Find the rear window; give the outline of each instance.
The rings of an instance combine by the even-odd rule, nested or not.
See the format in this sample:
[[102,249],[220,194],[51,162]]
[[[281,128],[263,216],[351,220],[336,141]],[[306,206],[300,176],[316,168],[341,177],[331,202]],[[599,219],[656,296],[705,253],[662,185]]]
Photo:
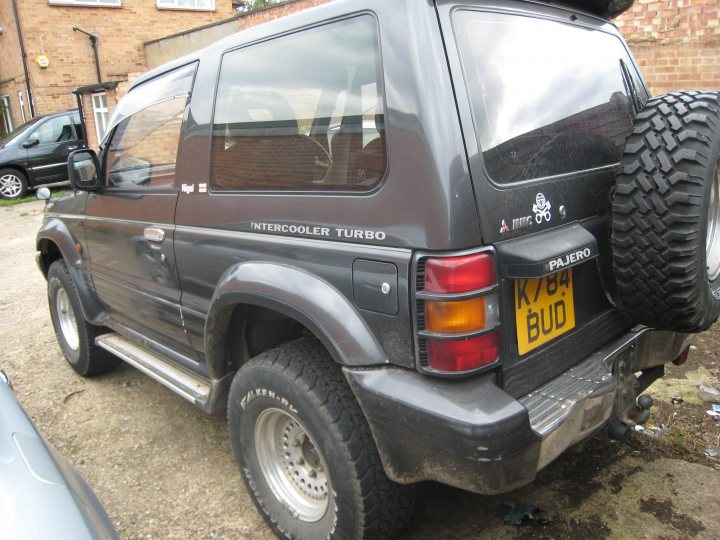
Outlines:
[[367,14],[303,31],[226,53],[222,60],[213,121],[211,186],[214,191],[280,190],[297,191],[367,191],[377,186],[384,176],[386,168],[383,97],[379,45],[375,19]]
[[632,70],[632,62],[620,39],[604,32],[552,21],[524,16],[463,10],[455,13],[454,22],[462,62],[473,111],[475,128],[486,169],[490,177],[498,183],[508,183],[562,174],[605,166],[619,161],[625,138],[632,126],[632,107],[622,75],[621,60]]

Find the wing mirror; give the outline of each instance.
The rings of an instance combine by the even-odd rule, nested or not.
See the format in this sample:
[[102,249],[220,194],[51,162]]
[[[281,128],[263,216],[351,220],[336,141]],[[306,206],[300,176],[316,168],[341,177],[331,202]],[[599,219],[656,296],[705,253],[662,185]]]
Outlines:
[[72,152],[69,156],[68,161],[68,176],[73,189],[85,191],[95,191],[100,185],[100,171],[99,162],[96,154],[93,150],[85,149]]
[[39,144],[39,140],[36,138],[29,138],[23,142],[22,145],[25,148],[30,148]]

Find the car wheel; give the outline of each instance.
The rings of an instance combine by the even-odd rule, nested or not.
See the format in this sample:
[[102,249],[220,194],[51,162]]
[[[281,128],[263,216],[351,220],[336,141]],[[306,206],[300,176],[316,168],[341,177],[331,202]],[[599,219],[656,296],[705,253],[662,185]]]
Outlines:
[[692,332],[705,331],[720,315],[720,92],[674,92],[653,98],[637,116],[633,131],[627,140],[613,200],[612,232],[613,260],[620,308],[636,321],[658,329]]
[[98,335],[107,332],[106,328],[93,325],[85,321],[79,296],[65,262],[61,259],[51,263],[48,273],[48,295],[51,318],[60,347],[67,361],[76,372],[84,376],[91,376],[109,371],[119,363],[120,359],[95,345],[95,339]]
[[0,172],[0,198],[8,200],[15,199],[19,199],[25,196],[28,190],[28,184],[27,179],[23,173],[13,169],[2,169]]
[[392,538],[411,517],[414,500],[414,488],[392,483],[385,474],[366,420],[339,368],[321,345],[314,341],[300,340],[266,352],[249,361],[236,374],[230,391],[228,416],[232,446],[246,485],[257,507],[273,530],[281,537],[299,539]]

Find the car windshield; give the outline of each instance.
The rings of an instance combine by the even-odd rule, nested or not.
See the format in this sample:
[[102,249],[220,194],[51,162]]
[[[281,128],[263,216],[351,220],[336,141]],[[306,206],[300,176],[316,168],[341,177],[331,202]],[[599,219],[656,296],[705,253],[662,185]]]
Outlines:
[[41,118],[41,117],[34,118],[7,134],[0,136],[0,144],[7,146],[17,143],[23,134],[27,133]]

